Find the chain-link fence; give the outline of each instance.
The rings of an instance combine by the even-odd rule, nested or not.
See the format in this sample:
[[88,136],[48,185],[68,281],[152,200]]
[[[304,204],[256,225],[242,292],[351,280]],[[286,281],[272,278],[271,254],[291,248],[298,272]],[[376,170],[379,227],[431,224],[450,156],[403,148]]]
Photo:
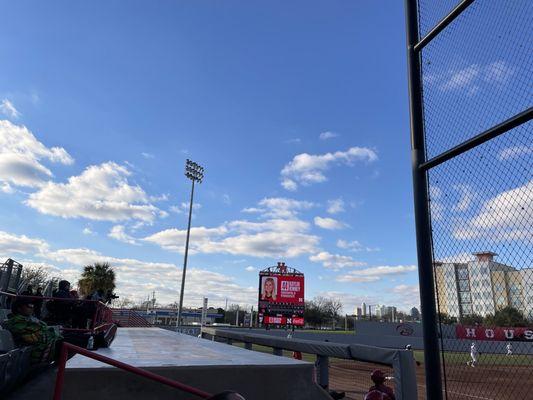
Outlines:
[[450,1],[418,0],[418,34],[420,41],[461,2],[465,7],[445,24],[443,29],[418,49],[415,59],[421,75],[419,91],[410,96],[420,96],[420,129],[423,135],[424,158],[416,167],[426,171],[434,287],[440,334],[442,380],[446,399],[533,399],[533,132],[532,119],[533,79],[533,2],[526,0],[506,0]]
[[[354,360],[338,359],[332,358],[329,363],[329,389],[338,392],[344,392],[347,400],[362,400],[373,384],[370,377],[374,370],[381,370],[387,377],[394,377],[394,372],[391,367],[368,362],[363,362]],[[385,383],[394,388],[394,381]]]

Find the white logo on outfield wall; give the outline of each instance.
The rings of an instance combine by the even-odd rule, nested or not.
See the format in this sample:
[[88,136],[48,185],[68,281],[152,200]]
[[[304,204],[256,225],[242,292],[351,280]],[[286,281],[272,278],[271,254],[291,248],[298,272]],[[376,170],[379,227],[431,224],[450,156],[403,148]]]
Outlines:
[[471,337],[475,338],[476,336],[476,332],[475,328],[466,328],[466,332],[467,336],[466,334],[467,337]]

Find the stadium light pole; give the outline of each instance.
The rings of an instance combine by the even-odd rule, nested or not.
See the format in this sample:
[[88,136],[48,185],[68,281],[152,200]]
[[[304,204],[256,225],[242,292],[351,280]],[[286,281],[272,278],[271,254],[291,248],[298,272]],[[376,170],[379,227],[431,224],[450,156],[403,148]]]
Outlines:
[[202,183],[204,176],[204,168],[198,164],[187,158],[185,169],[185,176],[192,181],[190,200],[189,211],[188,224],[185,247],[183,270],[182,271],[181,287],[179,305],[176,325],[178,328],[181,324],[182,309],[183,305],[184,291],[188,254],[190,233],[192,213],[195,182]]

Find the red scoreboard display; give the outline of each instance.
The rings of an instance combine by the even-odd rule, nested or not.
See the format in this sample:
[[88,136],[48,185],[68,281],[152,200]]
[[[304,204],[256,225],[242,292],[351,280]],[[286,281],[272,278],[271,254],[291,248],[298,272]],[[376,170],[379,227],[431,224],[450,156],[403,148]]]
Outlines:
[[271,267],[259,272],[259,297],[258,301],[259,319],[259,323],[263,325],[287,325],[304,326],[304,274],[292,268],[287,267],[284,263],[278,263],[277,267]]

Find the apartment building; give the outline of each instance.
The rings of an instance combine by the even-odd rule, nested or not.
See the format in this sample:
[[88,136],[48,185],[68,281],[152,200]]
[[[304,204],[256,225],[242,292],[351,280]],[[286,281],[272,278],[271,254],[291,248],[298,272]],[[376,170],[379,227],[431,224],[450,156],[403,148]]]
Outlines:
[[533,268],[518,270],[510,266],[495,261],[496,253],[490,252],[479,252],[473,254],[475,258],[470,261],[462,263],[448,262],[435,262],[436,295],[440,310],[453,317],[475,314],[483,316],[494,313],[499,309],[509,306],[514,307],[523,312],[526,318],[533,319]]

